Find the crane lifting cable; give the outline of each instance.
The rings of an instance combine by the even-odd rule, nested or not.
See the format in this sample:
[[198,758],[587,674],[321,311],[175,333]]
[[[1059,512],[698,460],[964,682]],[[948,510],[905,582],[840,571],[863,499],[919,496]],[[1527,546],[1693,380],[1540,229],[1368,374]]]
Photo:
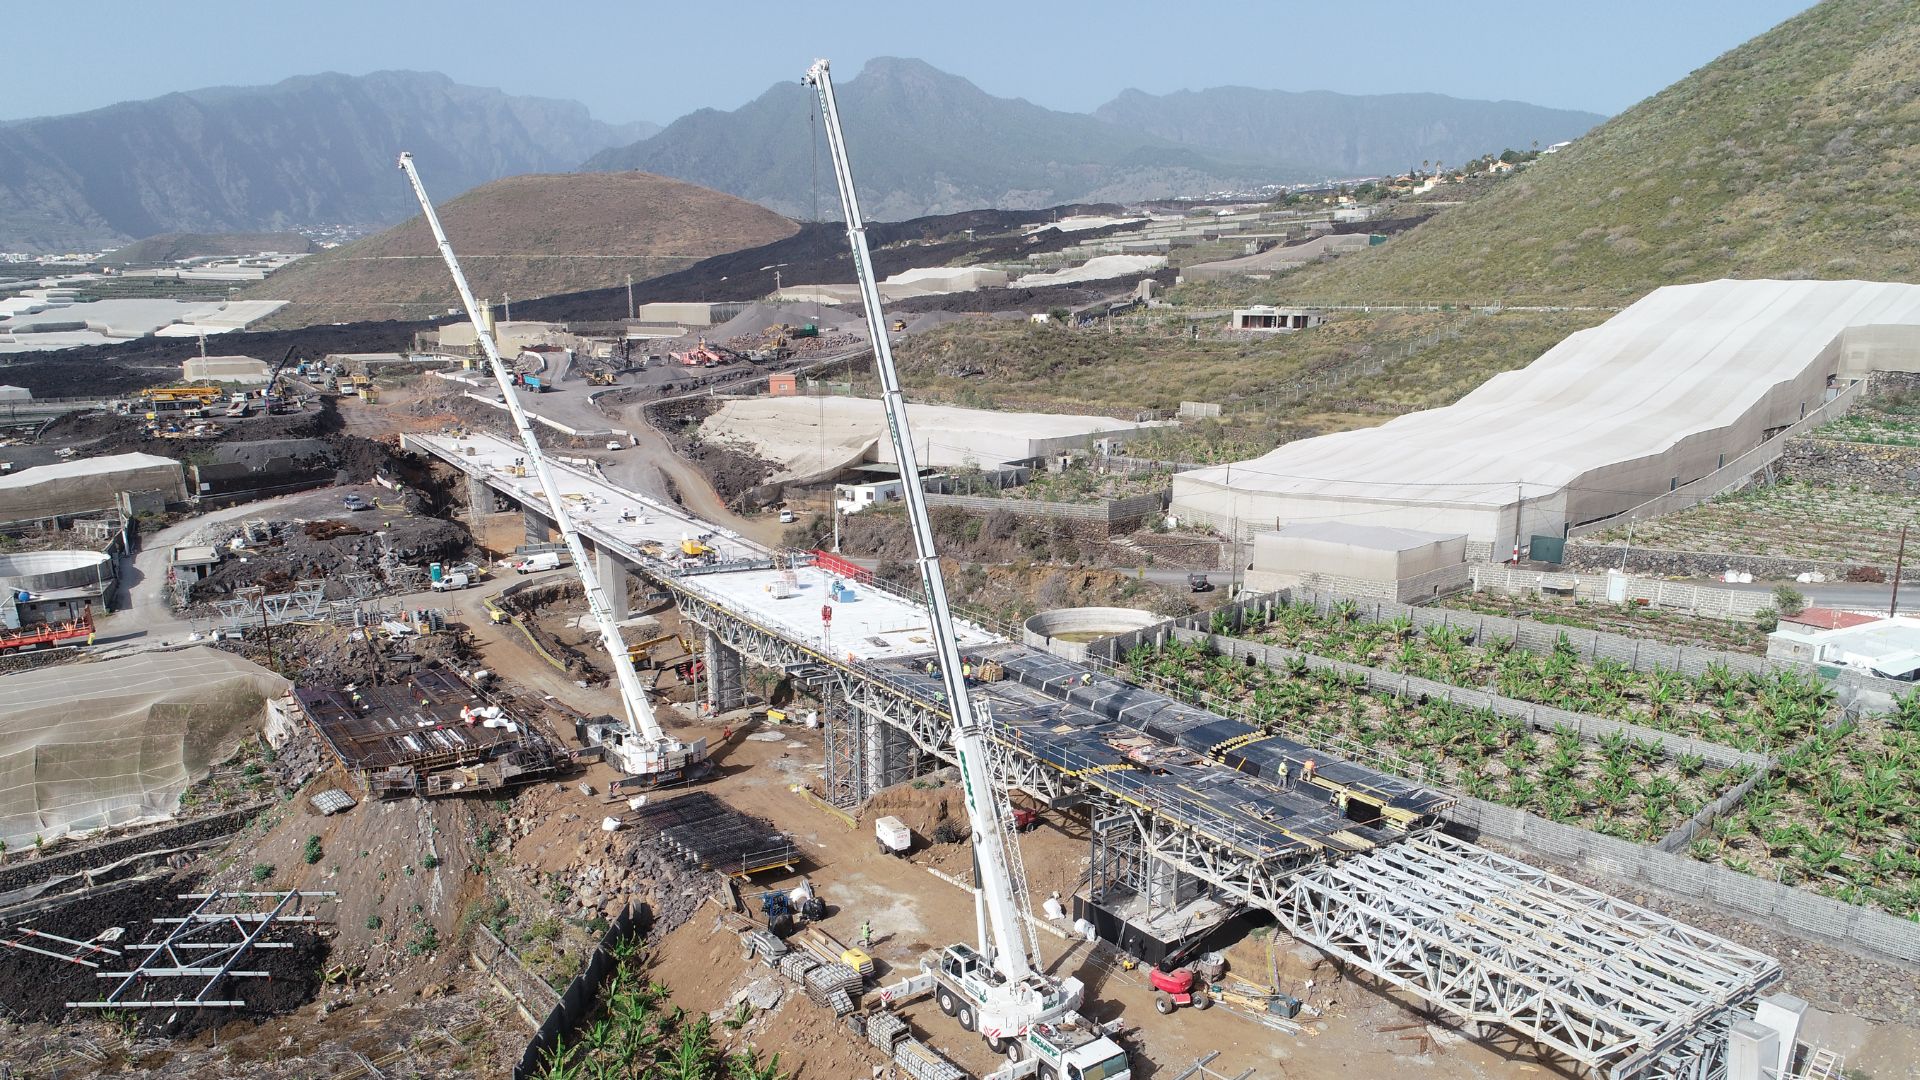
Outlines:
[[588,739],[605,747],[608,761],[628,775],[631,786],[645,787],[697,777],[711,770],[705,739],[686,745],[666,733],[659,723],[637,675],[602,584],[568,510],[561,488],[548,464],[500,354],[487,315],[477,301],[419,177],[410,153],[401,153],[397,164],[407,177],[441,255],[448,268],[527,455],[527,460],[545,495],[547,507],[570,554],[616,679],[627,718],[626,725],[590,725]]

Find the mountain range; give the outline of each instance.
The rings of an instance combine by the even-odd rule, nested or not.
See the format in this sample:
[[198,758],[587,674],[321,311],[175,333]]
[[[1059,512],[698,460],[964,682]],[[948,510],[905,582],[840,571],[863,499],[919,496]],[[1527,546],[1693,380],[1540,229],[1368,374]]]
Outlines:
[[[1462,161],[1482,153],[1572,139],[1605,118],[1596,114],[1428,95],[1357,96],[1228,88],[1154,96],[1129,90],[1092,114],[1055,111],[1024,100],[994,97],[967,80],[913,59],[878,58],[836,88],[861,189],[863,211],[884,221],[978,207],[1035,208],[1075,201],[1134,200],[1402,170],[1433,159]],[[593,157],[583,168],[602,171],[640,169],[713,187],[806,220],[838,216],[830,168],[823,159],[811,88],[783,81],[736,111],[699,110],[675,121],[655,136]]]
[[[270,86],[199,89],[80,113],[0,123],[0,251],[93,250],[159,234],[283,230],[298,226],[391,224],[412,215],[414,201],[391,167],[397,150],[413,150],[435,197],[446,200],[487,181],[528,173],[643,170],[741,196],[795,218],[839,216],[809,88],[784,80],[738,110],[699,109],[668,126],[603,123],[576,102],[518,96],[462,85],[435,73],[392,71],[356,77],[331,73],[291,78]],[[879,58],[839,88],[868,215],[885,221],[985,207],[1024,209],[1077,201],[1115,201],[1247,189],[1271,183],[1371,174],[1574,137],[1602,119],[1596,114],[1424,95],[1356,96],[1227,88],[1154,96],[1130,90],[1088,115],[990,95],[968,81],[916,60]]]
[[383,223],[404,219],[417,209],[410,192],[393,165],[398,150],[415,151],[435,197],[450,198],[479,184],[514,174],[568,170],[603,148],[629,143],[656,130],[651,124],[613,125],[597,121],[578,102],[507,95],[499,90],[463,86],[440,74],[396,71],[352,76],[331,73],[291,78],[268,87],[197,89],[75,114],[0,123],[0,251],[87,251],[155,234],[277,230],[299,225]]

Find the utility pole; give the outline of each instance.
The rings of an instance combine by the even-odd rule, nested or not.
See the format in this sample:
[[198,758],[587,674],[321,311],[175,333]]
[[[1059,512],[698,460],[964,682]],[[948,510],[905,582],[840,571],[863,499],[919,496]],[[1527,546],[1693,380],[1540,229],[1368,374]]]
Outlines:
[[1896,557],[1896,561],[1889,612],[1889,619],[1897,615],[1899,593],[1904,563],[1904,552],[1908,530],[1908,525],[1902,525]]
[[636,316],[636,312],[633,294],[633,281],[631,273],[626,274],[626,288],[628,308],[628,319],[633,320]]
[[511,296],[503,293],[503,322],[511,322],[511,307],[510,309]]
[[266,649],[270,668],[278,673],[280,669],[275,655],[271,630],[267,609],[263,596],[260,610]]

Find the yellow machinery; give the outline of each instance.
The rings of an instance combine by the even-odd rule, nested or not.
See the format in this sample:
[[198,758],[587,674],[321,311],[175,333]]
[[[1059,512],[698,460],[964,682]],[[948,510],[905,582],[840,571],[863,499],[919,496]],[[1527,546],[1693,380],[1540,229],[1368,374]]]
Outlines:
[[628,650],[629,658],[633,663],[638,664],[649,662],[655,649],[662,645],[680,640],[677,635],[669,634],[629,645]]
[[679,547],[682,554],[689,557],[701,557],[709,554],[712,550],[709,546],[697,539],[682,537]]
[[152,402],[178,402],[192,400],[205,403],[220,399],[223,395],[218,387],[206,386],[187,386],[185,387],[172,387],[150,388],[141,391],[141,396]]
[[610,386],[617,384],[617,377],[615,373],[609,370],[597,369],[588,372],[586,377],[589,384],[599,386]]

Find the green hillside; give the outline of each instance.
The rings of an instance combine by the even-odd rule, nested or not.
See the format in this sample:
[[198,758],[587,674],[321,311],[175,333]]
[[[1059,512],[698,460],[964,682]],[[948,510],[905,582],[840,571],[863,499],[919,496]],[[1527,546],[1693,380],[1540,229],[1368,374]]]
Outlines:
[[1920,254],[1920,191],[1913,170],[1920,148],[1920,3],[1915,0],[1829,0],[1735,49],[1468,204],[1449,210],[1381,248],[1302,271],[1275,283],[1277,291],[1297,299],[1390,302],[1397,299],[1620,304],[1661,285],[1727,277],[1913,279]]

